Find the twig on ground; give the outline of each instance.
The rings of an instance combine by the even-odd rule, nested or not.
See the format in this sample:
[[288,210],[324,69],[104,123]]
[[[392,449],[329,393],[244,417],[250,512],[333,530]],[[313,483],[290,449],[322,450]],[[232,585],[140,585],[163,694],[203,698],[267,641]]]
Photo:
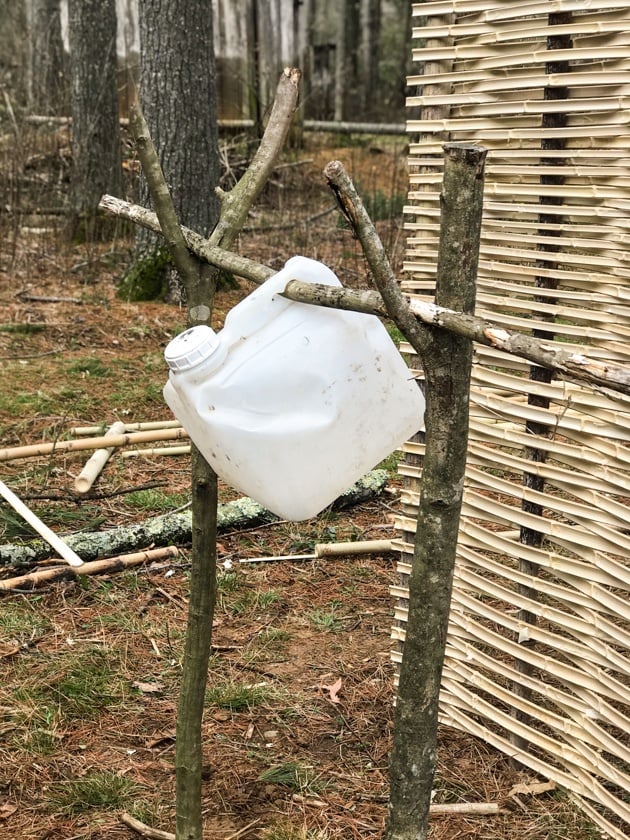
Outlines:
[[125,812],[120,815],[121,822],[138,834],[151,840],[176,840],[176,835],[173,833],[153,828],[145,824]]

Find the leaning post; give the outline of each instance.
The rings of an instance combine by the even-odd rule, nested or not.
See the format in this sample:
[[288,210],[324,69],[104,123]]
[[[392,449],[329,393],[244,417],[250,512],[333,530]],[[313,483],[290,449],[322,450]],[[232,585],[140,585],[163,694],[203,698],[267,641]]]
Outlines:
[[[426,389],[426,441],[413,560],[409,583],[408,617],[399,682],[390,768],[390,796],[385,840],[425,840],[428,836],[429,810],[437,753],[437,736],[440,687],[444,658],[466,464],[472,341],[443,329],[431,328],[432,339],[422,350]],[[481,146],[464,143],[445,144],[445,166],[441,197],[441,224],[436,287],[436,305],[467,313],[474,311],[479,248],[486,150]]]

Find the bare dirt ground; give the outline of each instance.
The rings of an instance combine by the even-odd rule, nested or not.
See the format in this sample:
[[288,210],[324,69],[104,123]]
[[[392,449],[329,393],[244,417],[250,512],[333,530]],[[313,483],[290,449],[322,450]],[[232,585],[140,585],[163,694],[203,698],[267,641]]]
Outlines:
[[[205,765],[203,797],[208,838],[379,838],[383,833],[394,690],[389,637],[393,606],[387,588],[397,580],[394,555],[238,565],[242,558],[307,553],[319,542],[389,538],[397,483],[393,468],[387,494],[347,511],[326,513],[308,523],[283,523],[220,535],[218,596],[203,734]],[[132,571],[3,595],[0,605],[0,837],[36,840],[122,839],[136,836],[119,819],[124,811],[159,829],[174,831],[174,728],[188,592],[189,548],[181,545],[179,558]],[[103,248],[63,246],[57,217],[31,217],[29,229],[4,216],[0,292],[0,438],[2,447],[67,437],[73,425],[157,420],[169,417],[160,393],[165,377],[162,349],[184,323],[183,312],[162,302],[130,304],[115,297],[131,245],[123,239]],[[308,140],[306,148],[287,155],[240,240],[240,252],[276,268],[297,252],[326,261],[349,286],[366,285],[366,270],[357,244],[337,221],[320,173],[327,160],[341,158],[381,219],[380,230],[399,268],[404,241],[399,212],[406,188],[404,149],[390,141],[339,148]],[[189,457],[113,457],[91,494],[78,498],[72,483],[88,456],[75,454],[2,463],[1,477],[50,525],[62,534],[138,521],[179,507],[188,501]],[[448,815],[433,819],[433,840],[527,838],[531,840],[596,837],[559,793],[512,796],[514,784],[537,781],[511,768],[507,758],[466,734],[442,727],[435,803],[494,802],[507,809],[497,816]],[[29,535],[5,504],[0,509],[0,541],[12,543]],[[249,286],[241,281],[239,291],[220,292],[216,304],[216,327]],[[65,190],[63,164],[56,189]],[[2,568],[1,577],[14,576],[15,569]],[[30,173],[44,177],[35,160]]]

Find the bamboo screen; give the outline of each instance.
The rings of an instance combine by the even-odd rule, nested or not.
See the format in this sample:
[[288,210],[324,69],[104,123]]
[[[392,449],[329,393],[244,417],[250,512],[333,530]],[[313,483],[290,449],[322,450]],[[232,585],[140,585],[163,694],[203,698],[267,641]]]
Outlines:
[[[479,736],[533,771],[565,788],[598,826],[619,840],[630,834],[630,546],[630,399],[548,376],[544,370],[477,345],[473,374],[468,467],[441,703],[441,721]],[[419,74],[408,81],[419,93],[408,100],[411,143],[406,263],[402,285],[406,292],[430,300],[436,269],[443,140],[477,141],[488,148],[477,313],[509,327],[577,348],[598,359],[630,362],[630,146],[627,127],[630,114],[630,8],[628,2],[454,0],[414,6],[414,57]],[[398,521],[401,585],[392,589],[397,603],[392,657],[400,662],[406,615],[405,577],[410,569],[423,447],[418,439],[405,444],[403,512]]]

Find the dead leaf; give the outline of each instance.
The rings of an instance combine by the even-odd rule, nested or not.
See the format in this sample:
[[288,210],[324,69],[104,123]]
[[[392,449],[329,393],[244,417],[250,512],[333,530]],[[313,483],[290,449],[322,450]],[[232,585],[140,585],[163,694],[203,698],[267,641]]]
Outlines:
[[321,687],[323,691],[328,691],[329,697],[328,699],[334,704],[338,704],[342,701],[338,698],[338,693],[342,686],[342,679],[338,678],[332,685],[322,685]]
[[154,694],[163,691],[165,687],[163,683],[157,682],[151,682],[133,681],[132,686],[137,689],[144,694]]
[[508,795],[510,797],[521,795],[526,795],[535,796],[555,790],[556,786],[555,782],[549,781],[550,782],[534,783],[529,784],[525,783],[517,784],[513,786]]
[[0,804],[0,820],[7,819],[14,813],[18,810],[18,806],[7,803]]
[[155,736],[155,737],[150,740],[146,742],[145,746],[149,749],[153,749],[171,742],[175,741],[176,733],[174,729],[172,730],[168,730]]

